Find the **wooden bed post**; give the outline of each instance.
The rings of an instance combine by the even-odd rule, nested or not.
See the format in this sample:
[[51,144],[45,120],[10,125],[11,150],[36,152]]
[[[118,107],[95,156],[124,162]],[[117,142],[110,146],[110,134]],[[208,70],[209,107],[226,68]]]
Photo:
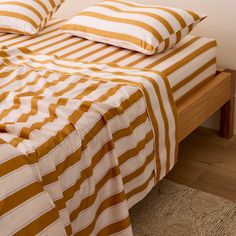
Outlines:
[[231,96],[230,100],[223,105],[221,109],[220,122],[220,136],[221,136],[228,139],[232,137],[233,136],[234,126],[234,119],[235,97],[235,87],[236,71],[230,70],[224,70],[231,73]]

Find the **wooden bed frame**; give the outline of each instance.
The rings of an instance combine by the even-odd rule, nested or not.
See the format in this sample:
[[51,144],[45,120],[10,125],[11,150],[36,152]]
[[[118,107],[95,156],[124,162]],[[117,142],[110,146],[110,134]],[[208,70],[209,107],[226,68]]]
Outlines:
[[236,71],[225,70],[223,71],[218,71],[216,76],[204,85],[200,87],[187,98],[182,100],[181,102],[177,104],[178,122],[178,142],[180,142],[195,129],[204,122],[208,118],[219,109],[221,110],[220,131],[220,135],[225,138],[231,138],[233,135],[234,117],[235,83]]

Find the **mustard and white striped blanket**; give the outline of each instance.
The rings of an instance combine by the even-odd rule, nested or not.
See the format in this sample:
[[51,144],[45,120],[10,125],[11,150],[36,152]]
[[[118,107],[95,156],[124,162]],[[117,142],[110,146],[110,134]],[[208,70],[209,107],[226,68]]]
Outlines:
[[162,74],[155,71],[103,64],[60,59],[53,57],[34,53],[24,48],[17,48],[11,49],[3,48],[0,53],[0,235],[112,235],[132,235],[129,217],[129,208],[142,199],[150,190],[173,166],[176,160],[177,147],[176,138],[176,110],[168,81]]

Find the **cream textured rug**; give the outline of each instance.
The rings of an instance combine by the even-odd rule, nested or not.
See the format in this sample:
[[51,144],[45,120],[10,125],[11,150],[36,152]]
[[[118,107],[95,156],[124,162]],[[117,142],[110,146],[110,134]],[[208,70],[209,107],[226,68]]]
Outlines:
[[231,202],[219,197],[210,194],[195,190],[168,180],[163,180],[160,185],[161,189],[161,195],[156,186],[146,198],[131,209],[131,217],[133,228],[134,236],[205,236],[216,236],[220,235],[225,236],[236,236],[236,203]]

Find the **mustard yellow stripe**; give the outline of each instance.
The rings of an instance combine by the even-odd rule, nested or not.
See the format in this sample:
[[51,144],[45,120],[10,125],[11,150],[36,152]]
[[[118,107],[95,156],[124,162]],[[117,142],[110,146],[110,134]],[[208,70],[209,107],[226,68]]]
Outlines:
[[141,56],[137,59],[133,61],[128,64],[127,65],[127,66],[132,67],[136,65],[149,58],[151,56],[147,55],[143,55]]
[[133,196],[140,192],[141,192],[147,188],[149,183],[152,181],[155,181],[155,174],[153,171],[150,177],[149,177],[145,183],[138,187],[134,189],[127,193],[126,194],[126,198],[129,199]]
[[190,54],[186,57],[182,59],[173,65],[163,71],[163,73],[167,75],[167,76],[173,73],[173,72],[187,64],[188,62],[193,60],[194,58],[198,57],[198,56],[211,48],[212,48],[216,46],[216,42],[210,42],[205,45],[197,49],[197,50]]
[[[22,85],[23,86],[14,91],[16,92],[19,92],[23,90],[26,86],[32,85],[37,83],[40,78],[39,76],[36,76],[34,80],[30,82],[28,82]],[[19,80],[21,80],[21,81],[27,76],[32,73],[34,72],[31,70],[30,70],[25,73],[21,75],[17,75],[13,80],[12,82]],[[8,92],[5,92],[1,94],[0,95],[0,102],[2,102],[10,93],[10,91],[6,91]],[[5,118],[5,113],[6,115],[10,112],[9,109],[5,109],[5,111],[4,109],[0,115],[1,120],[4,116]]]
[[188,83],[197,76],[201,73],[207,69],[211,66],[215,64],[216,64],[216,58],[215,58],[211,60],[205,64],[193,73],[180,82],[174,86],[172,87],[172,91],[175,92],[182,87]]
[[[33,162],[23,154],[15,154],[15,155],[11,157],[12,158],[0,164],[1,169],[0,176],[1,177],[2,177],[10,173],[11,172],[15,171],[20,168],[26,165],[36,164]],[[5,132],[4,128],[0,123],[0,128],[1,132]],[[3,213],[3,206],[1,206],[1,210],[0,215],[4,214]],[[0,138],[0,145],[2,141]]]
[[182,51],[183,50],[187,48],[192,45],[192,44],[200,39],[200,37],[194,37],[194,38],[190,40],[186,43],[180,47],[171,52],[164,56],[152,63],[146,66],[146,68],[153,68],[158,65],[167,60],[175,55],[176,55]]
[[189,99],[187,98],[191,97],[192,93],[198,89],[202,86],[206,84],[208,82],[215,77],[216,73],[215,71],[214,73],[209,76],[206,77],[206,79],[205,77],[201,83],[199,83],[191,89],[186,93],[176,100],[175,103],[178,104],[184,99]]
[[14,29],[6,27],[1,27],[0,25],[0,31],[3,32],[8,33],[12,33],[22,35],[31,35],[31,34],[24,31],[18,30],[19,29]]
[[153,137],[153,133],[154,132],[150,131],[144,136],[144,138],[137,143],[134,147],[130,149],[125,152],[120,156],[119,157],[119,164],[122,165],[127,161],[133,157],[138,156],[139,152],[141,152],[150,141],[155,137]]
[[[64,54],[59,57],[61,58],[65,58],[71,55],[81,51],[90,47],[94,46],[96,43],[94,42],[89,42],[89,43],[81,47],[77,48],[77,49],[67,53],[64,53]],[[85,41],[87,40],[83,39],[81,40]],[[76,60],[77,60],[80,58],[78,57]]]
[[55,2],[53,1],[55,0],[48,0],[50,3],[52,8],[55,8],[56,6]]
[[49,113],[49,117],[47,117],[41,122],[36,122],[30,127],[24,127],[21,129],[20,136],[15,138],[11,140],[10,144],[16,147],[22,142],[26,139],[28,139],[30,134],[34,131],[36,130],[40,130],[43,125],[47,123],[52,122],[56,119],[56,110],[58,106],[64,106],[66,105],[68,100],[66,99],[60,98],[57,102],[57,103],[51,103],[48,109],[50,114]]
[[[113,194],[115,195],[110,196],[104,200],[102,201],[100,201],[100,203],[96,212],[95,211],[95,216],[96,217],[92,218],[92,222],[86,227],[77,232],[76,231],[76,235],[94,235],[93,233],[97,220],[102,213],[103,212],[107,209],[111,207],[119,204],[125,201],[126,201],[126,196],[124,192],[124,191],[121,192]],[[130,221],[129,216],[123,216],[123,219],[120,219],[120,221],[115,221],[111,226],[112,229],[110,231],[113,234],[130,226]],[[105,228],[100,231],[98,235],[102,236],[109,235],[109,230],[107,230],[111,227],[107,226]],[[117,226],[118,224],[118,228]]]
[[101,13],[85,11],[86,12],[82,12],[78,15],[82,16],[86,16],[94,18],[102,19],[103,20],[123,23],[131,25],[134,25],[142,29],[144,29],[150,33],[156,38],[159,43],[163,41],[163,39],[160,33],[154,28],[152,26],[145,23],[141,21],[137,20],[133,20],[126,18],[121,18],[109,16],[102,14]]
[[1,112],[0,117],[1,120],[9,114],[12,110],[20,108],[21,104],[20,98],[18,97],[14,97],[13,101],[13,105],[9,108],[4,110]]
[[[100,132],[104,127],[104,122],[103,118],[99,120],[96,123],[84,137],[83,143],[83,147],[86,148],[87,148],[88,143],[94,138],[94,136],[90,134],[96,134]],[[119,89],[125,86],[125,84],[119,84],[109,89],[108,94],[111,96],[115,95]],[[128,107],[138,101],[141,97],[141,96],[139,93],[137,96],[133,96],[132,104],[130,104],[127,102],[124,104],[122,104],[126,106],[117,108],[120,110]],[[106,112],[104,116],[105,117],[109,120],[113,118],[115,113],[114,114],[113,110],[110,110]],[[119,139],[117,136],[112,139],[115,141],[116,141]],[[99,98],[104,100],[104,96],[103,96]]]
[[[46,39],[49,40],[57,38],[63,35],[63,33],[59,33],[61,34],[57,34],[49,37]],[[45,39],[41,39],[43,40],[37,41],[37,45],[38,44],[45,42]],[[35,45],[35,43],[30,43],[32,44],[28,44],[27,46],[24,47],[30,47]],[[38,48],[37,50],[39,50]]]
[[[161,51],[165,51],[169,48],[170,44],[170,38],[169,37],[165,39],[163,43],[164,43],[164,49]],[[156,53],[159,52],[159,46],[156,50]]]
[[[176,103],[175,103],[171,89],[171,87],[167,77],[162,73],[163,79],[164,77],[163,81],[168,92],[167,93],[171,108],[172,108],[175,124],[175,162],[177,161],[178,153],[178,149],[179,145],[177,139],[178,141],[178,123],[178,119]],[[170,170],[170,164],[168,160],[166,165],[167,171],[168,173]],[[168,127],[168,136],[169,134],[169,123],[167,123]],[[168,153],[169,155],[171,154],[169,153]],[[165,115],[166,117],[166,112]],[[169,139],[170,141],[170,136]]]
[[[120,220],[108,225],[102,229],[98,232],[97,236],[106,236],[110,234],[114,234],[115,235],[118,231],[118,235],[121,231],[125,232],[124,230],[129,228],[130,226],[130,217],[128,216],[124,219],[120,219]],[[76,236],[78,236],[77,234]]]
[[39,0],[32,0],[35,2],[43,8],[47,15],[48,14],[49,14],[50,11],[49,10],[45,4],[44,5],[43,1]]
[[[59,29],[59,25],[62,25],[60,24],[66,21],[65,19],[59,19],[61,20],[56,19],[58,20],[52,19],[51,20],[47,25],[45,28],[46,29],[51,27],[55,25],[58,25],[57,31]],[[50,31],[46,32],[40,32],[39,35],[40,36],[44,35],[49,33]]]
[[67,24],[67,25],[62,26],[62,29],[65,30],[73,30],[80,31],[87,34],[91,34],[97,36],[104,37],[110,39],[114,39],[122,41],[127,42],[132,46],[133,45],[140,47],[145,50],[151,52],[155,49],[154,48],[153,45],[149,44],[146,42],[133,36],[126,34],[119,33],[110,31],[100,30],[95,28],[89,27],[87,27],[80,25]]
[[113,136],[114,143],[115,142],[116,142],[120,139],[124,137],[130,136],[134,132],[136,128],[143,124],[147,121],[148,117],[147,111],[145,111],[145,112],[138,116],[133,120],[129,123],[129,125],[124,128],[122,128],[114,132],[112,136]]
[[[0,38],[0,43],[2,44],[9,41],[10,40],[15,39],[19,37],[19,35],[9,34],[1,33]],[[7,39],[6,37],[7,35]],[[6,39],[3,39],[4,38]]]
[[[107,171],[107,172],[104,176],[95,186],[95,191],[90,195],[82,200],[80,205],[76,209],[71,212],[70,217],[72,221],[76,220],[76,219],[81,212],[87,209],[93,205],[97,198],[97,196],[102,187],[109,181],[113,178],[120,175],[120,172],[118,167],[116,166]],[[94,168],[94,167],[95,166],[91,167]],[[88,175],[87,179],[89,177]],[[85,178],[84,182],[86,180]]]
[[176,43],[177,45],[178,41],[179,43],[182,38],[182,33],[181,35],[182,31],[181,29],[180,31],[176,32]]
[[176,11],[166,8],[162,7],[158,7],[158,9],[162,10],[167,12],[176,18],[180,24],[182,28],[185,28],[187,25],[185,21],[180,14],[179,15]]
[[149,8],[162,10],[169,13],[170,14],[175,17],[183,28],[186,27],[186,23],[185,21],[180,14],[179,14],[174,10],[168,8],[157,6],[149,5],[151,6],[141,5],[137,5],[133,3],[124,1],[117,0],[113,0],[110,2],[114,1],[112,2],[117,2],[124,5],[131,7],[139,8],[143,9],[147,9]]
[[53,208],[48,210],[47,212],[43,213],[36,218],[31,222],[30,222],[17,232],[13,234],[16,236],[27,235],[38,235],[42,231],[54,223],[58,221],[60,217],[58,212],[55,206]]
[[[19,206],[24,203],[28,201],[32,198],[38,195],[42,194],[42,188],[38,182],[35,182],[23,187],[19,190],[16,192],[5,198],[4,199],[4,204],[1,204],[1,207],[0,216],[2,216],[7,213],[14,209],[14,208]],[[27,165],[28,164],[26,161],[27,157],[22,155],[23,156],[18,157],[18,159],[20,159],[23,165]],[[4,169],[4,171],[7,174],[11,173],[12,169],[12,166],[9,166],[8,169],[8,171]],[[12,162],[13,166],[15,165]],[[8,167],[7,166],[3,166],[6,167]]]
[[37,15],[40,20],[43,20],[43,18],[39,11],[30,5],[25,3],[14,1],[7,1],[3,2],[0,2],[0,5],[8,5],[19,6],[27,9],[31,11],[36,15]]
[[174,31],[172,27],[168,21],[164,18],[157,14],[151,13],[152,12],[135,11],[124,10],[117,7],[101,3],[97,4],[97,6],[101,6],[101,7],[109,9],[117,12],[121,12],[131,14],[137,14],[145,16],[148,16],[158,21],[163,24],[170,34],[174,33]]
[[5,51],[1,50],[0,51],[0,57],[8,57],[8,55]]
[[31,102],[31,108],[30,112],[23,114],[18,118],[17,122],[27,122],[27,121],[29,117],[34,115],[37,114],[38,110],[38,102],[39,100],[34,97],[32,97]]
[[38,25],[38,24],[30,18],[23,14],[21,14],[16,12],[6,11],[0,11],[0,15],[3,16],[11,17],[12,18],[19,19],[28,23],[30,23],[37,31]]
[[122,49],[121,48],[117,48],[108,53],[102,55],[102,56],[95,58],[97,59],[95,59],[91,61],[95,63],[101,61],[102,61],[102,60],[107,58],[113,55],[122,51]]
[[[7,83],[1,86],[1,89],[14,82],[18,80],[22,80],[20,81],[24,80],[25,77],[34,72],[31,70],[29,70],[23,74],[19,75],[18,75],[13,79]],[[6,98],[10,92],[8,90],[7,92],[1,93],[0,94],[0,102],[2,102],[5,98],[6,100]],[[0,114],[0,118],[1,116],[3,114]]]
[[[47,44],[34,50],[36,52],[44,50],[53,46],[57,44],[65,42],[65,39],[64,38],[59,40],[58,41]],[[59,37],[64,35],[62,34],[58,34],[56,35],[55,35],[51,37],[47,38],[47,40],[56,39],[54,38],[59,38]],[[45,40],[45,39],[41,41],[42,42],[46,41]],[[40,43],[40,41],[36,42],[39,43]]]
[[[48,52],[47,54],[50,55],[54,55],[59,52],[62,51],[64,51],[66,49],[74,46],[77,45],[83,41],[83,39],[79,39],[77,40],[76,40],[73,42],[65,45],[59,48]],[[58,42],[58,41],[55,43],[53,43],[49,45],[49,47],[54,45],[59,43]]]
[[[29,38],[21,40],[21,41],[16,42],[9,44],[7,44],[7,47],[11,47],[16,46],[19,44],[26,42],[28,42],[31,44],[27,44],[23,46],[26,47],[30,47],[46,41],[52,39],[53,39],[57,37],[61,36],[61,34],[57,35],[51,36],[45,39],[40,40],[36,42],[32,43],[30,39],[29,41]],[[50,32],[45,33],[41,35],[39,36],[41,36],[52,33],[58,31],[58,29],[53,29],[55,30],[51,30]]]
[[146,157],[144,164],[133,172],[122,178],[122,179],[124,183],[125,184],[126,184],[131,181],[135,179],[137,177],[144,173],[144,172],[146,168],[150,163],[150,162],[154,160],[155,156],[154,158],[154,153],[152,152],[151,154]]
[[59,8],[64,1],[65,0],[61,0],[61,2],[57,5],[51,9],[50,10],[49,12],[43,21],[40,23],[39,28],[40,30],[44,28],[44,27],[47,23],[52,17],[53,15]]
[[106,45],[104,45],[100,48],[96,49],[81,56],[75,59],[77,60],[81,60],[97,53],[110,47],[111,46],[104,44]]
[[[64,88],[63,88],[60,90],[56,92],[54,92],[52,96],[55,97],[61,97],[66,93],[72,90],[77,87],[79,83],[83,83],[87,82],[87,80],[83,78],[83,79],[78,80],[74,82],[70,83]],[[58,82],[54,83],[57,84],[57,83]]]
[[112,61],[112,63],[116,64],[132,56],[136,54],[138,52],[132,51],[126,51],[128,52],[124,55],[123,55],[120,57]]
[[195,21],[202,20],[205,18],[205,17],[202,19],[201,18],[198,14],[192,11],[187,10],[186,12],[187,12],[193,17]]
[[[5,78],[10,76],[15,70],[16,69],[12,69],[10,70],[5,72],[1,72],[0,74],[0,78]],[[5,83],[2,85],[0,85],[0,89],[4,88],[6,85],[11,83],[12,81],[13,80],[9,80],[9,82]],[[2,66],[5,67],[5,65]],[[1,55],[1,50],[0,53]]]

